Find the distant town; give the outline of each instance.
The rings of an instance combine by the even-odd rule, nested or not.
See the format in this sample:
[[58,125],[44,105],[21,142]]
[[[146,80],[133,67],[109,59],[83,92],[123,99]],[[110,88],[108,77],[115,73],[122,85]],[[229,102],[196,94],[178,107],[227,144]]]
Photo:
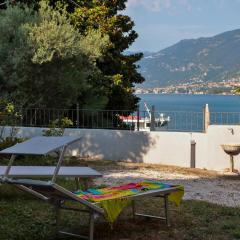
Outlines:
[[135,93],[138,94],[145,94],[149,93],[160,94],[158,93],[167,94],[174,94],[172,93],[179,94],[211,94],[230,95],[234,95],[237,88],[240,88],[240,77],[236,77],[228,80],[224,80],[220,82],[205,82],[200,80],[193,82],[194,81],[184,83],[184,84],[166,86],[166,87],[143,88],[137,87],[135,89]]

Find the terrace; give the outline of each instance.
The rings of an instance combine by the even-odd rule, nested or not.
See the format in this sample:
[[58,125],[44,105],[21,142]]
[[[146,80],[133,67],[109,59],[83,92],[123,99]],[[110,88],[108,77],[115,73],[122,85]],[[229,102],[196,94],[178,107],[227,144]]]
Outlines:
[[[97,221],[95,239],[214,239],[238,239],[240,235],[238,225],[240,209],[240,200],[239,175],[235,173],[229,173],[230,168],[229,157],[221,148],[221,144],[228,143],[238,143],[240,131],[238,124],[216,124],[210,113],[204,112],[201,124],[205,131],[178,131],[169,129],[150,131],[137,131],[117,129],[101,129],[73,127],[64,129],[61,133],[66,136],[73,136],[82,137],[80,141],[72,145],[67,152],[68,157],[66,164],[72,166],[89,166],[101,172],[104,177],[95,179],[91,184],[92,187],[101,186],[110,186],[132,182],[140,182],[145,180],[154,181],[159,181],[171,184],[179,184],[184,186],[185,194],[180,207],[171,206],[171,224],[170,228],[157,220],[133,219],[129,208],[122,214],[114,224],[112,229],[106,222]],[[55,239],[54,209],[17,190],[1,184],[0,189],[0,198],[1,226],[0,239],[31,239]],[[62,224],[67,228],[81,233],[87,230],[87,217],[81,218],[75,213],[70,214],[64,213]],[[17,127],[16,136],[23,139],[40,136],[50,128],[30,125]],[[138,209],[143,210],[150,214],[160,212],[158,201],[154,200],[150,203],[143,199],[138,205]],[[55,161],[51,158],[37,160],[22,158],[18,164],[23,165],[50,165]],[[61,185],[74,190],[74,181],[63,179],[59,179]],[[2,135],[7,136],[12,131],[12,127],[3,127]],[[239,155],[235,160],[235,170],[239,171],[240,167]],[[7,160],[1,159],[1,165],[5,165]],[[137,117],[128,117],[129,121],[133,120]],[[57,125],[54,130],[59,129]],[[43,212],[42,208],[48,210]],[[34,115],[30,118],[34,120]]]

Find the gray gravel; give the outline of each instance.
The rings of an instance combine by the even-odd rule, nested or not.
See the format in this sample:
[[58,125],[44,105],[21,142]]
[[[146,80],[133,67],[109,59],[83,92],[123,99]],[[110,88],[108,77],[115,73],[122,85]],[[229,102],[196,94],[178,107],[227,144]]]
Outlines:
[[185,186],[185,192],[184,199],[200,200],[227,206],[234,207],[240,207],[240,180],[236,179],[228,179],[217,177],[200,177],[193,175],[189,175],[171,172],[167,172],[145,169],[139,170],[114,170],[103,172],[104,177],[96,180],[96,184],[113,185],[129,182],[137,182],[145,180],[155,180],[164,182],[172,184],[180,184]]

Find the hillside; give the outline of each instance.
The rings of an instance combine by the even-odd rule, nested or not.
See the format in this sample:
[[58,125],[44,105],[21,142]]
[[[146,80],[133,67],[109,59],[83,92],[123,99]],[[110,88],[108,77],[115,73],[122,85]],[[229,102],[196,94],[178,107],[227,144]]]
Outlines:
[[145,83],[140,86],[145,87],[153,87],[175,85],[190,82],[190,83],[213,82],[217,82],[236,76],[240,76],[240,29],[230,31],[214,36],[215,37],[183,40],[174,45],[164,49],[156,53],[148,54],[139,62],[140,67],[140,71],[146,79]]

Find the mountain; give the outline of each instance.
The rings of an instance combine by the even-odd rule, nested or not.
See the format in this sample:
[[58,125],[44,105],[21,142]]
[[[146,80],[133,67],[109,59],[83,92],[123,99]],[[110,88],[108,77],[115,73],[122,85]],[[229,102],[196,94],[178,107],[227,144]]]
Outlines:
[[174,85],[186,83],[217,82],[236,76],[240,76],[240,29],[230,31],[214,36],[215,37],[183,40],[174,45],[155,53],[146,54],[143,59],[139,62],[141,75],[142,74],[146,79],[145,83],[140,86],[143,87],[154,87]]

